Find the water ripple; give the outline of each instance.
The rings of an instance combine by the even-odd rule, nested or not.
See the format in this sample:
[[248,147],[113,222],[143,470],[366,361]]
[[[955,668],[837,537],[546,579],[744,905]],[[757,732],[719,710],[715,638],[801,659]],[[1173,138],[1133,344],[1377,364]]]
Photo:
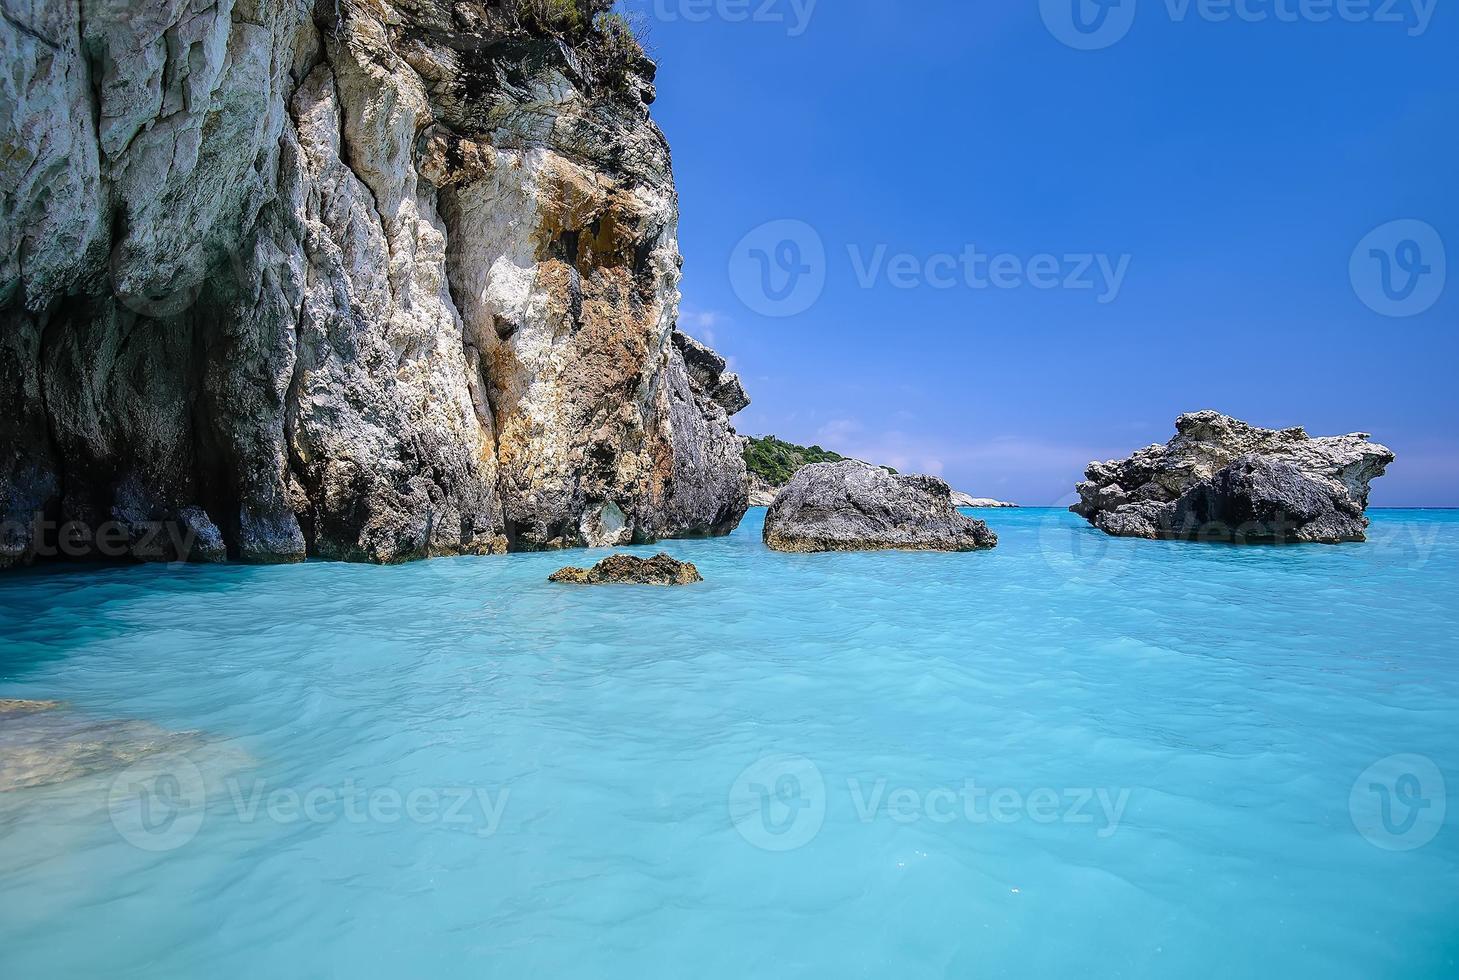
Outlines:
[[1379,512],[1370,546],[1255,549],[1107,540],[1062,511],[993,513],[1002,544],[993,554],[774,555],[759,545],[758,511],[731,539],[668,543],[662,550],[697,563],[707,583],[683,590],[556,588],[545,579],[571,555],[520,555],[408,565],[39,570],[0,578],[0,697],[65,700],[86,715],[201,735],[203,749],[184,752],[204,783],[201,826],[170,850],[140,848],[113,821],[118,772],[0,795],[0,943],[15,976],[389,976],[452,972],[565,977],[1050,975],[1452,975],[1459,906],[1459,802],[1431,843],[1411,851],[1380,850],[1355,830],[1349,795],[1363,770],[1392,755],[1420,756],[1459,786],[1459,515]]

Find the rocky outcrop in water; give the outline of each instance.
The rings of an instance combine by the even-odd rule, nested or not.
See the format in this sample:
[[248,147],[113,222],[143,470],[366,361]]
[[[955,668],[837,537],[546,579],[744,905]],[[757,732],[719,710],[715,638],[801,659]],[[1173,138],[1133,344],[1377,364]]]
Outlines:
[[0,110],[6,130],[0,180],[0,567],[54,552],[42,539],[61,525],[169,526],[195,546],[148,551],[128,537],[132,557],[293,561],[308,557],[384,562],[727,533],[748,506],[745,471],[729,419],[747,400],[721,358],[675,331],[678,295],[677,205],[667,144],[648,116],[654,69],[598,0],[533,5],[515,0],[199,0],[7,4],[0,25]]
[[1314,542],[1333,543],[1365,540],[1368,521],[1365,515],[1371,481],[1381,476],[1396,457],[1388,448],[1371,442],[1368,433],[1312,438],[1301,427],[1282,430],[1261,429],[1210,410],[1182,416],[1176,423],[1178,433],[1168,444],[1148,447],[1123,460],[1091,464],[1078,490],[1080,501],[1071,508],[1107,534],[1142,538],[1262,543]]
[[997,537],[983,522],[962,515],[954,508],[949,485],[936,477],[895,475],[883,468],[852,460],[803,466],[779,494],[765,516],[764,541],[770,549],[786,552],[817,552],[902,549],[909,550],[971,551],[996,547]]
[[572,567],[561,569],[550,577],[548,581],[559,584],[590,585],[625,584],[672,586],[696,584],[703,581],[695,565],[677,560],[662,553],[650,559],[642,559],[632,555],[616,554],[602,560],[590,569]]

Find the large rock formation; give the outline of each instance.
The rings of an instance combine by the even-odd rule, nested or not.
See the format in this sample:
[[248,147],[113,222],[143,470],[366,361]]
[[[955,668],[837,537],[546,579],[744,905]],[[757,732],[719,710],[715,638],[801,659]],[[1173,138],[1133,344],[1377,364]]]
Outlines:
[[720,358],[675,331],[678,295],[677,205],[667,144],[648,116],[654,70],[616,20],[598,19],[603,0],[543,4],[512,0],[108,0],[61,3],[2,0],[0,110],[6,129],[0,174],[0,565],[32,559],[57,524],[180,525],[203,557],[285,562],[310,557],[387,562],[437,555],[613,544],[732,530],[748,505],[745,473],[729,418],[746,400]]
[[1369,486],[1396,458],[1388,448],[1371,442],[1367,433],[1313,439],[1301,427],[1282,430],[1261,429],[1209,410],[1182,416],[1176,423],[1178,434],[1167,444],[1148,447],[1123,460],[1091,464],[1078,490],[1080,501],[1070,508],[1110,535],[1147,538],[1261,543],[1362,541],[1366,538]]
[[768,548],[785,552],[812,552],[878,550],[913,550],[970,551],[996,547],[998,537],[981,521],[964,516],[954,508],[950,486],[936,477],[895,475],[885,469],[855,460],[811,464],[800,469],[776,498],[766,515],[763,538]]

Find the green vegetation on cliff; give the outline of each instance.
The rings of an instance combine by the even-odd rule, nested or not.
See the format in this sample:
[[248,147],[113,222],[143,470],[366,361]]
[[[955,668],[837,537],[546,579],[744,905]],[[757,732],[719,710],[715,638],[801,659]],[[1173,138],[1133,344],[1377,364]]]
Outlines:
[[812,463],[842,461],[845,457],[817,446],[805,447],[786,442],[771,435],[761,438],[748,437],[744,451],[744,458],[749,472],[776,487],[782,486],[788,482],[797,470]]
[[817,446],[804,447],[787,442],[770,435],[762,438],[749,437],[745,445],[744,458],[749,472],[775,487],[787,484],[797,470],[806,465],[822,462],[837,462],[848,458]]
[[604,81],[616,86],[621,85],[631,71],[652,72],[641,41],[625,17],[611,9],[615,0],[499,0],[521,28],[535,35],[557,38],[573,46]]
[[592,26],[599,15],[607,13],[612,8],[612,0],[510,0],[509,7],[525,25],[545,33],[569,36],[579,35]]

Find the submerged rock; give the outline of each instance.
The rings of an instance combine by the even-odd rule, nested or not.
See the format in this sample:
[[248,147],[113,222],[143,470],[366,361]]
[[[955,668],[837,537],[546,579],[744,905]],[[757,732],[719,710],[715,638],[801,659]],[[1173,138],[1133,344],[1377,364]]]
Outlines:
[[146,722],[130,720],[97,720],[64,710],[58,702],[0,701],[0,792],[48,786],[96,774],[117,771],[149,757],[192,749],[202,744],[201,735],[191,732],[171,732]]
[[998,537],[982,522],[956,512],[949,485],[936,477],[895,475],[883,468],[852,460],[818,464],[802,467],[778,495],[766,515],[763,540],[771,549],[786,552],[814,552],[874,550],[935,550],[964,552],[996,547]]
[[694,564],[680,561],[662,553],[650,559],[643,559],[632,555],[616,554],[602,560],[591,569],[571,567],[560,570],[551,576],[549,582],[582,585],[629,584],[669,586],[696,584],[704,581]]
[[1252,543],[1333,542],[1365,541],[1369,522],[1365,515],[1371,481],[1383,475],[1396,456],[1364,433],[1313,439],[1301,427],[1279,430],[1259,428],[1210,410],[1183,416],[1176,422],[1178,433],[1167,445],[1148,447],[1123,460],[1091,464],[1078,490],[1080,501],[1070,509],[1110,535],[1147,538]]
[[62,702],[46,700],[32,700],[0,699],[0,718],[9,715],[17,715],[30,714],[58,709],[62,706]]

